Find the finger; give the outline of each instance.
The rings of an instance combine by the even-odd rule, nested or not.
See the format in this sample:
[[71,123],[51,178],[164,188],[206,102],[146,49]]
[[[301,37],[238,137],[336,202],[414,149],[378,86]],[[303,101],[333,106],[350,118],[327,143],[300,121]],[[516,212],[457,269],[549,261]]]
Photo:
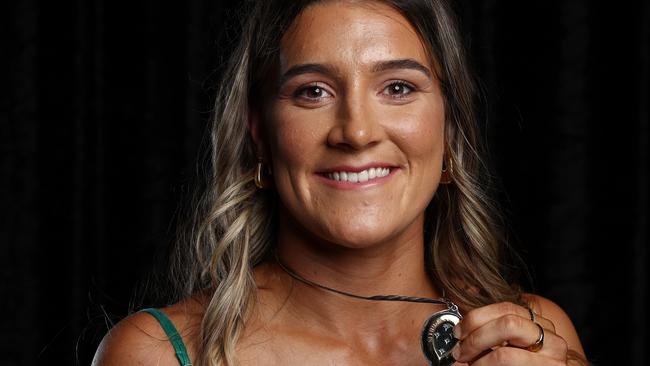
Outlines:
[[539,327],[529,319],[518,315],[508,314],[499,318],[491,320],[484,324],[467,335],[455,350],[453,355],[456,360],[465,362],[477,358],[482,351],[501,345],[505,342],[512,346],[525,348],[533,344],[538,340],[540,333]]
[[[502,302],[488,305],[475,309],[466,314],[461,322],[455,326],[454,331],[455,337],[462,340],[465,336],[475,329],[485,324],[490,321],[508,314],[513,314],[525,318],[530,319],[530,314],[527,308],[515,304],[510,302]],[[555,333],[555,327],[553,323],[540,315],[535,314],[535,322],[539,323],[542,327]]]
[[549,330],[554,333],[555,333],[555,325],[549,319],[545,318],[540,314],[534,311],[531,307],[529,307],[525,308],[529,311],[530,319],[534,322],[538,323],[539,324],[547,330]]
[[539,324],[546,330],[552,333],[556,333],[556,329],[554,323],[548,319],[541,316],[537,315],[535,321],[535,322]]
[[549,358],[539,354],[530,352],[519,348],[507,347],[500,347],[473,362],[468,364],[472,366],[516,366],[520,365],[533,366],[566,366],[566,362],[553,358]]
[[[528,347],[533,345],[537,340],[525,346],[519,346],[525,351],[529,353],[533,357],[543,357],[560,361],[566,361],[568,350],[568,344],[564,339],[556,334],[549,331],[544,331],[544,338],[541,349],[535,352],[527,349]],[[474,356],[471,355],[477,352],[467,352],[471,354],[466,356],[464,354],[463,347],[468,348],[473,336],[471,335],[466,338],[466,340],[459,343],[454,347],[453,354],[454,358],[460,362],[466,362],[470,364],[496,349],[512,345],[512,341],[510,344],[506,341],[502,342],[500,345],[485,349]],[[537,336],[539,339],[539,327],[537,327],[538,332]],[[479,349],[486,346],[478,346]],[[490,343],[494,343],[499,341],[487,342]],[[506,347],[510,348],[514,347]]]
[[474,309],[466,314],[461,322],[455,326],[454,335],[459,339],[463,339],[474,330],[493,320],[509,314],[516,315],[522,318],[529,319],[530,315],[527,309],[523,307],[510,302],[503,302],[499,303],[491,304],[478,308]]

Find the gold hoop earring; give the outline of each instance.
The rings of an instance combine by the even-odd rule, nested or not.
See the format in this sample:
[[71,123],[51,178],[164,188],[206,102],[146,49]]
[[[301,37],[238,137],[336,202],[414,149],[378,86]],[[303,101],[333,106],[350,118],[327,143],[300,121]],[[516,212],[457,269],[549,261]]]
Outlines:
[[441,177],[440,180],[440,184],[448,184],[452,183],[453,179],[452,180],[453,168],[453,164],[451,159],[447,159],[449,160],[443,160],[443,164]]
[[[259,159],[256,166],[254,178],[254,182],[257,188],[262,189],[266,189],[267,185],[265,184],[263,175],[264,173],[264,162],[260,159]],[[267,170],[270,176],[271,174],[270,169],[267,169]]]

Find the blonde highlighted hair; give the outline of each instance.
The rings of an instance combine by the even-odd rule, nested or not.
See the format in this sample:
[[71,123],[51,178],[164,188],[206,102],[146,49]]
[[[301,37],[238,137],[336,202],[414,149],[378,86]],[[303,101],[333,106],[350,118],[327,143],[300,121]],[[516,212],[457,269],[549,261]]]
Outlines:
[[[190,226],[180,238],[171,275],[182,289],[182,297],[205,293],[210,298],[202,322],[195,364],[200,366],[237,365],[235,347],[255,298],[256,288],[252,275],[253,268],[268,256],[274,245],[275,197],[272,192],[257,189],[252,180],[257,160],[247,128],[250,111],[261,109],[273,75],[277,74],[277,61],[281,37],[299,13],[309,5],[321,1],[259,0],[245,11],[245,22],[239,42],[230,57],[215,103],[215,112],[210,136],[211,148],[211,167],[206,175],[205,188],[193,208]],[[445,96],[446,124],[446,159],[451,162],[453,183],[441,186],[427,209],[425,235],[427,262],[431,277],[451,298],[467,307],[475,307],[499,301],[521,302],[521,292],[504,278],[502,262],[505,244],[501,233],[498,211],[486,192],[488,174],[484,163],[475,113],[475,86],[468,68],[455,17],[446,0],[403,0],[399,1],[381,1],[396,9],[414,26],[438,67],[438,76]]]

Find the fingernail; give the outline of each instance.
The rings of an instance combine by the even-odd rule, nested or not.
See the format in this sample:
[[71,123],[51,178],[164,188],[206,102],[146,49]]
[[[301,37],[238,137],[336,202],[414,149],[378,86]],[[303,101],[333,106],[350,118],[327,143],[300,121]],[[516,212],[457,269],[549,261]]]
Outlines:
[[458,339],[460,339],[461,335],[460,325],[456,325],[453,330],[454,337]]
[[458,343],[454,348],[452,351],[452,355],[455,360],[457,360],[460,358],[461,352],[460,347],[460,343]]

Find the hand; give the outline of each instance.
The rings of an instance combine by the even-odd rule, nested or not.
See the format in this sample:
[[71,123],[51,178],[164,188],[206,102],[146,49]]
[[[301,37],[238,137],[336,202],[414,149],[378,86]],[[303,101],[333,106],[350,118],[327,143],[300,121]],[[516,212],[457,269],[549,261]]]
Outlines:
[[[455,348],[453,354],[458,364],[465,363],[474,366],[499,366],[511,365],[542,366],[567,365],[567,342],[555,333],[555,326],[551,321],[538,315],[532,321],[529,309],[507,302],[484,306],[470,311],[454,329],[455,336],[461,340]],[[543,346],[536,352],[527,349],[539,339],[540,329],[537,324],[543,328],[544,334]]]

